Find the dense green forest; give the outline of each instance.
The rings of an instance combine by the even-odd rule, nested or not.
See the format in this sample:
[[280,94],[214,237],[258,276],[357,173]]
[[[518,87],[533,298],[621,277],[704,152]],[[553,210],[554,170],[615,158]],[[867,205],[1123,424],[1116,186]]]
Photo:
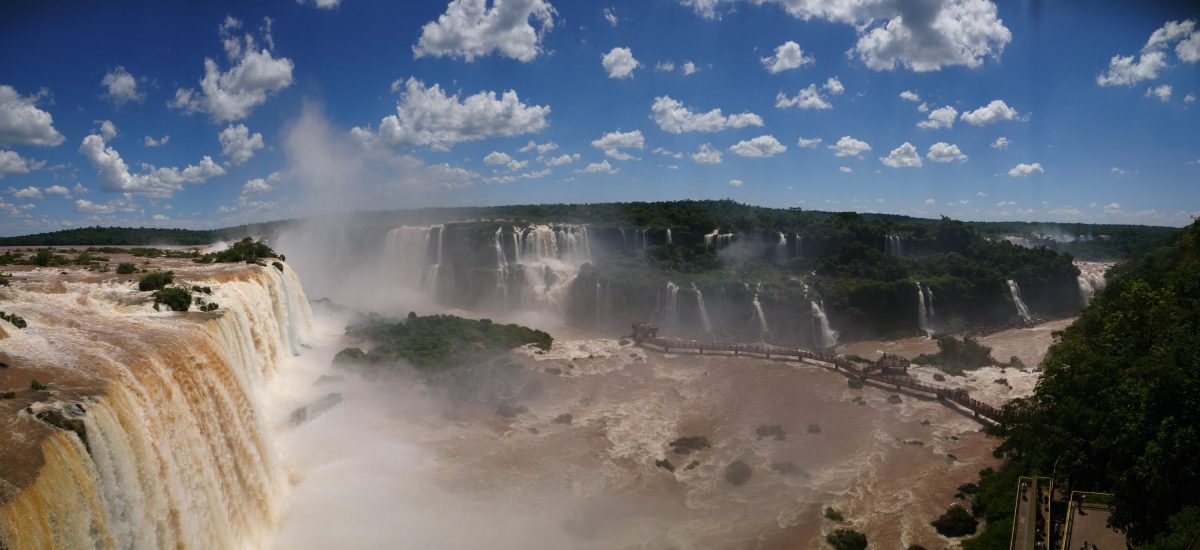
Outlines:
[[335,364],[365,369],[371,371],[385,370],[401,362],[405,362],[420,370],[435,371],[478,363],[522,345],[532,344],[543,350],[549,350],[553,338],[547,333],[513,324],[498,324],[486,319],[472,320],[450,315],[418,316],[411,312],[406,319],[394,320],[372,315],[347,327],[346,334],[368,347],[368,352],[356,347],[341,350],[334,359]]
[[1072,489],[1114,493],[1113,525],[1125,530],[1135,546],[1154,549],[1183,548],[1200,529],[1200,262],[1200,225],[1197,221],[1169,244],[1116,268],[1109,284],[1049,351],[1043,363],[1043,375],[1033,396],[1007,404],[998,433],[1005,439],[996,452],[1013,460],[1003,472],[986,475],[981,486],[996,493],[981,507],[993,525],[966,548],[1006,548],[1013,484],[1017,475],[1055,474]]

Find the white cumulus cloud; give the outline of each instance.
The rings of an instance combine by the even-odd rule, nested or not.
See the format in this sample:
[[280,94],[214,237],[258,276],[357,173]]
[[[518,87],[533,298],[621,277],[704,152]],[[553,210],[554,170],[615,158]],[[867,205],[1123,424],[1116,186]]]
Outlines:
[[1007,149],[1010,143],[1007,137],[1001,136],[996,139],[991,145],[992,148],[999,149]]
[[681,102],[668,96],[660,96],[655,99],[651,109],[652,117],[662,130],[677,134],[685,132],[714,132],[723,130],[727,128],[741,128],[749,126],[763,127],[763,120],[759,115],[752,113],[733,114],[725,116],[720,108],[703,113],[693,112]]
[[786,151],[787,147],[781,143],[773,135],[763,135],[751,139],[738,142],[729,148],[730,151],[740,156],[745,157],[757,158],[764,157],[771,157]]
[[43,166],[45,162],[37,161],[30,161],[24,158],[18,153],[14,151],[4,150],[0,150],[0,179],[4,179],[5,175],[24,174],[37,169]]
[[954,107],[947,106],[929,111],[927,120],[918,122],[917,126],[921,128],[931,129],[952,128],[958,112]]
[[781,91],[777,94],[775,107],[779,108],[796,107],[800,109],[813,109],[822,110],[831,109],[833,106],[820,95],[815,84],[811,84],[806,88],[802,89],[795,97],[789,97]]
[[832,95],[839,95],[843,93],[845,89],[843,85],[837,77],[829,77],[823,87],[826,91]]
[[966,162],[969,158],[963,154],[957,145],[951,144],[944,142],[939,142],[932,145],[927,152],[927,158],[932,161],[942,163],[947,163],[955,161]]
[[554,17],[557,13],[553,6],[546,0],[452,0],[439,18],[424,25],[417,43],[413,48],[414,57],[460,57],[469,62],[496,51],[503,56],[527,63],[543,53],[542,43],[544,35],[554,28]]
[[1040,163],[1035,163],[1030,164],[1024,163],[1018,164],[1008,171],[1008,175],[1011,177],[1027,177],[1031,175],[1044,173],[1044,170]]
[[820,145],[824,140],[820,138],[808,138],[800,137],[797,141],[797,146],[803,148],[815,148]]
[[102,189],[109,191],[134,194],[142,194],[154,197],[167,197],[182,189],[184,185],[201,183],[211,178],[225,174],[225,170],[208,156],[203,156],[199,164],[186,166],[183,170],[172,167],[157,167],[147,164],[142,165],[143,173],[132,174],[124,161],[116,150],[107,146],[102,135],[92,134],[84,138],[79,150],[97,171],[97,176]]
[[630,132],[622,132],[618,131],[610,132],[591,142],[591,146],[603,150],[605,155],[618,160],[629,160],[635,157],[621,150],[624,149],[643,149],[645,145],[643,134],[638,130]]
[[576,170],[577,173],[591,173],[616,174],[621,169],[617,168],[614,168],[606,159],[598,163],[591,163],[581,170]]
[[602,56],[602,65],[608,74],[609,78],[618,79],[630,78],[634,70],[642,64],[635,59],[630,49],[623,47],[615,47]]
[[206,112],[217,122],[235,121],[246,118],[254,108],[266,102],[269,95],[281,91],[292,84],[294,64],[289,58],[275,58],[271,51],[270,20],[266,19],[265,30],[259,38],[264,42],[261,46],[252,34],[247,33],[239,37],[232,32],[241,27],[241,22],[229,16],[219,29],[230,67],[227,71],[223,71],[215,60],[207,57],[204,62],[205,73],[201,80],[199,92],[189,88],[177,88],[175,99],[168,104],[189,113]]
[[705,143],[700,145],[696,153],[691,155],[692,160],[698,164],[707,165],[718,164],[722,162],[722,153],[709,143]]
[[496,136],[512,136],[540,131],[548,125],[549,106],[533,106],[522,103],[514,90],[507,90],[498,99],[495,92],[485,91],[463,98],[456,94],[448,97],[438,84],[428,87],[415,78],[409,78],[397,106],[397,114],[382,118],[377,132],[359,127],[353,129],[351,133],[365,141],[379,140],[392,147],[427,146],[436,151],[447,151],[456,144]]
[[906,142],[892,150],[888,156],[879,158],[884,165],[894,168],[919,167],[923,165],[920,154],[915,147],[910,142]]
[[805,65],[811,64],[815,61],[813,57],[805,54],[801,47],[794,41],[787,41],[776,48],[773,55],[761,58],[760,61],[766,68],[769,73],[776,74],[788,70],[796,69]]
[[107,73],[102,79],[101,83],[105,90],[104,97],[111,101],[114,105],[120,106],[130,102],[141,102],[144,98],[144,94],[138,90],[138,80],[122,66],[118,66],[113,70]]
[[833,145],[828,147],[835,152],[835,156],[840,157],[850,157],[848,156],[859,157],[864,153],[871,150],[871,146],[866,142],[847,136],[843,136]]
[[905,90],[900,93],[899,97],[904,100],[919,103],[921,100],[919,95],[913,91]]
[[1017,119],[1019,115],[1017,110],[1009,106],[1002,100],[994,100],[985,105],[975,110],[962,113],[961,119],[969,124],[976,126],[982,126],[1004,121],[1009,121]]
[[1164,84],[1158,86],[1147,88],[1145,95],[1147,97],[1155,97],[1164,102],[1169,101],[1174,89],[1171,85]]
[[264,147],[262,134],[258,133],[251,134],[248,128],[243,124],[229,126],[219,133],[218,138],[221,145],[223,155],[234,165],[240,165],[252,158],[256,151]]
[[66,139],[53,125],[53,118],[50,113],[37,107],[37,103],[45,94],[41,92],[33,96],[23,97],[10,85],[0,85],[0,145],[21,145],[54,146],[60,145]]
[[726,183],[732,187],[739,188],[741,187],[745,184],[742,180],[738,179],[731,179]]

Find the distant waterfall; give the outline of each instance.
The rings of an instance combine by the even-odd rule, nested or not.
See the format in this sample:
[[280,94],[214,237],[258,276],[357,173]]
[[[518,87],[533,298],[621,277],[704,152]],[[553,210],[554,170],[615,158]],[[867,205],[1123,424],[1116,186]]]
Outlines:
[[823,303],[816,301],[811,301],[811,312],[814,319],[815,342],[822,348],[831,348],[837,345],[837,333],[832,330],[824,309]]
[[1028,324],[1032,321],[1032,317],[1028,308],[1021,298],[1021,294],[1019,286],[1014,280],[1008,280],[1007,282],[1011,296],[1016,306],[1018,315],[1020,316],[1024,323]]
[[400,285],[408,287],[418,287],[423,284],[428,265],[429,244],[431,227],[417,227],[403,226],[390,230],[385,239],[384,252],[385,277],[389,279],[396,279]]
[[904,257],[903,242],[902,237],[890,234],[885,236],[885,252],[890,255],[900,257]]
[[666,286],[668,293],[667,315],[668,323],[673,327],[677,327],[679,323],[678,310],[678,293],[679,287],[674,283],[670,281],[667,281]]
[[622,244],[627,246],[628,242],[628,241],[626,233],[623,227],[619,227],[618,229],[619,229],[622,239]]
[[703,295],[695,283],[692,283],[692,289],[696,295],[698,308],[703,326],[706,333],[712,333],[713,329],[710,320],[706,307]]
[[431,227],[430,230],[436,230],[437,234],[436,249],[436,257],[435,262],[427,267],[425,276],[424,287],[430,294],[436,298],[438,291],[441,265],[443,265],[443,246],[444,242],[445,226],[439,224]]
[[672,233],[670,228],[667,228],[666,231],[665,236],[667,246],[672,244]]
[[756,284],[755,289],[752,295],[752,303],[754,310],[756,319],[758,320],[760,331],[760,338],[765,340],[769,333],[769,327],[759,296],[762,290],[762,286],[761,282]]
[[712,232],[704,235],[704,243],[706,247],[710,247],[714,246],[715,240],[719,234],[719,228],[712,231]]
[[647,229],[635,229],[635,247],[642,250],[646,250],[648,245]]
[[1081,273],[1077,279],[1080,295],[1082,305],[1087,305],[1099,290],[1103,289],[1106,285],[1106,281],[1102,272],[1081,269]]
[[497,228],[494,238],[494,246],[497,258],[496,285],[496,299],[500,307],[507,307],[508,303],[508,263],[505,251],[503,245],[503,228]]
[[804,258],[803,236],[796,234],[794,236],[795,248],[794,257],[800,258]]
[[916,284],[918,292],[918,321],[920,329],[925,332],[928,337],[932,338],[934,332],[933,325],[935,316],[935,312],[933,306],[933,294],[926,284],[924,287],[919,281]]
[[788,242],[785,233],[779,231],[775,251],[775,256],[777,263],[786,264],[788,260]]

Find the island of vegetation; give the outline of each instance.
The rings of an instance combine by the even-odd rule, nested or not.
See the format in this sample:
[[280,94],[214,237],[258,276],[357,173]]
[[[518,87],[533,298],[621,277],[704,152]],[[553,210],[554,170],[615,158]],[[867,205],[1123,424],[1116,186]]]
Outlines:
[[531,345],[541,350],[549,350],[553,340],[548,333],[514,324],[499,324],[487,319],[473,320],[450,315],[418,316],[411,312],[405,319],[391,319],[371,315],[347,327],[346,334],[366,347],[368,351],[355,347],[343,349],[334,358],[335,365],[358,368],[377,373],[401,364],[407,364],[421,371],[436,371],[476,364],[520,346]]

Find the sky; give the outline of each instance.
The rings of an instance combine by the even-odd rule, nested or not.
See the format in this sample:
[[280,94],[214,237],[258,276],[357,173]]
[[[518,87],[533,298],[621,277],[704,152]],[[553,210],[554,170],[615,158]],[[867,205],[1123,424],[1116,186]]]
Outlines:
[[966,0],[475,0],[72,3],[66,1],[6,1],[0,8],[0,198],[0,235],[12,235],[98,224],[205,228],[334,212],[442,206],[728,198],[755,205],[979,219],[1184,225],[1200,212],[1200,6],[1193,2],[1057,2]]

